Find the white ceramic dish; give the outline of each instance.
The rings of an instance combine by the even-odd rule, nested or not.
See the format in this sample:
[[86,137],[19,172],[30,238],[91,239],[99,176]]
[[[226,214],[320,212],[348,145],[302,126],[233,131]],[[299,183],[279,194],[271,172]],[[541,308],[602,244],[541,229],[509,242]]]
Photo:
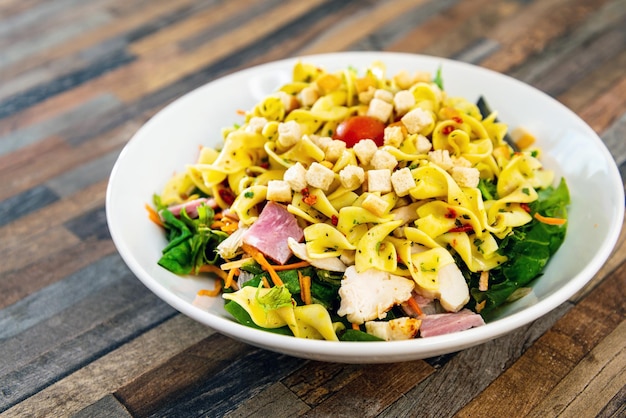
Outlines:
[[392,342],[335,342],[304,340],[256,330],[236,323],[224,310],[222,298],[215,298],[200,308],[192,303],[199,288],[212,288],[211,280],[176,276],[157,265],[165,240],[161,230],[149,221],[144,207],[172,174],[195,160],[199,144],[216,145],[221,142],[220,128],[243,120],[235,111],[249,108],[290,78],[292,66],[298,58],[274,62],[237,72],[203,86],[178,99],[156,115],[140,129],[123,150],[112,172],[106,198],[107,220],[116,248],[135,275],[155,294],[182,313],[230,337],[257,346],[294,356],[324,361],[355,363],[377,363],[413,360],[458,351],[487,341],[507,333],[540,317],[564,302],[587,283],[606,261],[618,238],[624,214],[624,197],[622,181],[612,157],[594,131],[572,112],[540,91],[506,76],[478,67],[441,58],[395,53],[367,52],[350,52],[303,57],[299,59],[333,71],[353,66],[362,70],[376,60],[383,60],[390,75],[404,69],[409,71],[426,70],[433,72],[441,65],[447,94],[475,100],[482,94],[502,120],[512,128],[523,126],[535,134],[544,152],[544,164],[567,178],[571,194],[568,237],[541,277],[533,283],[533,293],[502,310],[498,318],[481,327],[438,337]]

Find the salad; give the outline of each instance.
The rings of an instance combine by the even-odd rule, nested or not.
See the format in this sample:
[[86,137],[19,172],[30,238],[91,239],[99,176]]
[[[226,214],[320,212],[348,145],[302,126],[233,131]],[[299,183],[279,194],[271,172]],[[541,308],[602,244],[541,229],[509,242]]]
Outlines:
[[291,80],[247,111],[239,111],[242,122],[222,130],[223,143],[219,149],[201,146],[197,160],[171,178],[147,208],[151,219],[162,228],[168,242],[158,263],[175,274],[210,274],[216,277],[214,289],[201,290],[200,296],[223,297],[226,310],[243,325],[302,338],[349,341],[398,340],[439,335],[483,325],[496,309],[531,292],[529,283],[538,276],[566,237],[569,192],[565,181],[543,167],[533,135],[519,128],[509,134],[507,125],[499,121],[482,96],[476,103],[446,93],[440,68],[436,73],[403,71],[388,76],[384,63],[376,62],[362,71],[351,67],[334,73],[307,63],[295,63]]

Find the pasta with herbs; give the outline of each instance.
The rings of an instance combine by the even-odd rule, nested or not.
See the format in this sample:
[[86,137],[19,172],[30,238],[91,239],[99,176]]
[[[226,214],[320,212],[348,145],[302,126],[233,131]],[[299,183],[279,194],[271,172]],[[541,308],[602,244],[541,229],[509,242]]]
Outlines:
[[[223,284],[229,290],[223,297],[239,304],[257,326],[269,329],[287,326],[296,337],[334,339],[341,326],[332,322],[338,313],[322,303],[320,275],[342,274],[341,288],[332,294],[342,313],[349,311],[350,298],[357,294],[347,286],[352,273],[376,281],[378,276],[407,286],[416,294],[437,299],[446,311],[458,311],[470,302],[470,286],[480,276],[481,284],[470,305],[478,312],[485,307],[490,274],[502,281],[502,266],[511,265],[508,240],[518,229],[543,218],[561,227],[565,219],[533,216],[542,189],[551,189],[555,173],[544,169],[536,147],[516,151],[507,136],[507,125],[498,121],[495,112],[487,112],[466,98],[448,96],[438,77],[420,71],[412,75],[404,71],[387,78],[385,65],[376,61],[361,75],[353,67],[332,73],[313,65],[299,62],[293,68],[292,80],[247,111],[243,123],[223,130],[223,145],[218,149],[203,147],[195,164],[188,165],[184,173],[173,176],[160,195],[160,204],[166,209],[201,198],[212,199],[217,221],[200,225],[198,231],[219,230],[218,258],[228,275]],[[250,288],[236,278],[251,259],[270,275],[256,277],[259,288]],[[391,307],[408,301],[404,298],[390,304],[379,301],[366,321],[380,320]],[[270,230],[252,240],[268,209],[274,211]],[[280,242],[271,242],[270,237],[292,227],[297,232]],[[277,267],[290,261],[298,266],[279,276]],[[196,272],[208,259],[206,250],[191,270]],[[462,290],[450,291],[451,282]],[[302,261],[294,263],[294,254]]]

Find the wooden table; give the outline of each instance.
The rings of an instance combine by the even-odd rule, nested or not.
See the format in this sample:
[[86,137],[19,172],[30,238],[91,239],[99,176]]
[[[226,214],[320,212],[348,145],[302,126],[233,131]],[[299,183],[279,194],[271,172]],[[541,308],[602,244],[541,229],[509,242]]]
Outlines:
[[343,50],[385,50],[427,54],[458,59],[506,73],[539,88],[574,110],[601,136],[626,174],[626,2],[622,0],[481,0],[289,1],[213,0],[1,0],[0,5],[0,381],[0,415],[38,417],[157,416],[438,416],[499,417],[528,416],[626,416],[626,238],[625,228],[611,258],[584,290],[543,318],[504,337],[455,354],[404,363],[376,365],[348,365],[301,360],[248,346],[223,336],[176,312],[146,289],[125,266],[108,234],[104,206],[108,175],[119,152],[133,134],[155,112],[193,88],[238,69],[284,57]]

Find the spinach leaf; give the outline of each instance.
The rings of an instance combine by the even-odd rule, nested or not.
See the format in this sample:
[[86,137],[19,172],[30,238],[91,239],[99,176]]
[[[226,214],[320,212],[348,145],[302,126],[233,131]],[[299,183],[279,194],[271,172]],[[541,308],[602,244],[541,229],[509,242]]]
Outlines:
[[[566,225],[548,225],[533,218],[531,222],[521,227],[515,229],[513,233],[503,239],[500,244],[500,252],[508,257],[508,261],[498,268],[490,270],[490,288],[486,291],[479,291],[478,286],[478,280],[479,274],[464,272],[466,277],[469,281],[473,305],[485,302],[481,314],[486,315],[502,304],[518,289],[525,286],[534,279],[540,275],[550,259],[562,244],[566,235]],[[530,205],[531,215],[538,212],[545,216],[567,218],[567,205],[571,202],[566,181],[563,178],[556,188],[551,187],[538,191],[539,199]]]
[[347,329],[339,335],[340,341],[384,341],[383,339],[359,330]]
[[434,78],[433,81],[439,88],[439,89],[443,91],[444,90],[444,86],[442,74],[442,68],[440,65],[437,70]]
[[209,227],[213,221],[214,213],[210,206],[204,205],[198,208],[198,219],[191,219],[183,209],[178,219],[171,211],[164,209],[160,211],[164,224],[168,244],[164,249],[158,264],[176,274],[190,274],[204,264],[214,264],[218,261],[219,257],[215,250],[218,244],[229,236],[221,231],[213,230]]

